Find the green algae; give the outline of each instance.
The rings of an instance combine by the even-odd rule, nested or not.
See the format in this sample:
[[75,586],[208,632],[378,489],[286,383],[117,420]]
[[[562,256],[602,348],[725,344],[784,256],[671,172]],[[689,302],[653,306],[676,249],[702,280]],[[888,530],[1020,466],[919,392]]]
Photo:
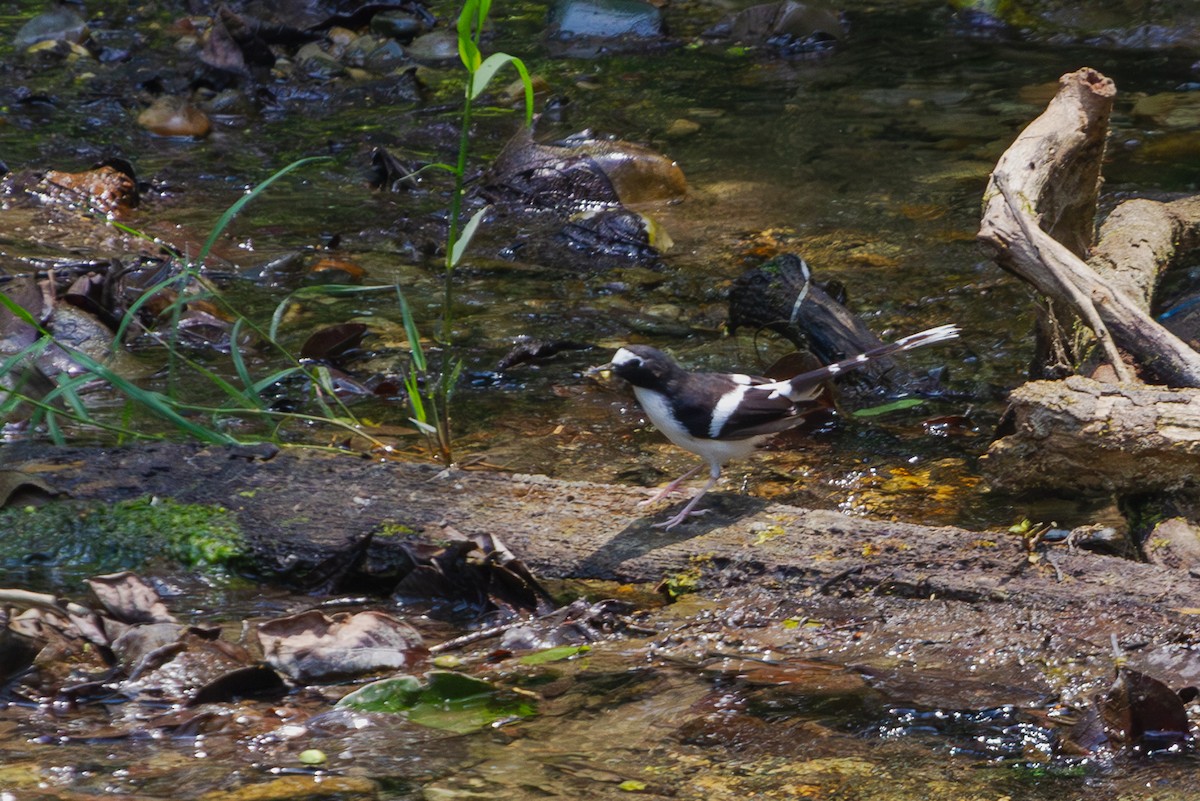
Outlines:
[[224,567],[236,565],[246,557],[248,548],[233,513],[221,507],[178,503],[169,499],[147,497],[98,506],[68,502],[0,511],[0,568],[16,568],[36,565],[85,568],[96,572],[138,568],[155,559],[164,560],[189,567]]

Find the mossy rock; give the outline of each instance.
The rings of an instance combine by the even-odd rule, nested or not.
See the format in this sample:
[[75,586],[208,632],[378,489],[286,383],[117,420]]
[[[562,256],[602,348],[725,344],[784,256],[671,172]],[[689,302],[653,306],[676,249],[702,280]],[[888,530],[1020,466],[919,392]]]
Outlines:
[[183,504],[163,498],[142,498],[99,506],[73,502],[0,511],[0,570],[39,565],[57,568],[85,568],[96,573],[138,568],[153,560],[164,560],[188,567],[233,567],[246,559],[248,548],[234,515],[222,507]]

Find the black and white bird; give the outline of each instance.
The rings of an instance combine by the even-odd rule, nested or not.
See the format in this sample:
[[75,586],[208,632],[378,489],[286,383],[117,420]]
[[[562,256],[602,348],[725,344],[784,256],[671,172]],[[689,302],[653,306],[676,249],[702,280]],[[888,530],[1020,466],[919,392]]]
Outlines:
[[[687,372],[662,351],[643,345],[630,345],[618,349],[610,363],[593,369],[597,372],[607,369],[632,384],[638,402],[653,424],[674,444],[703,458],[710,469],[710,479],[681,511],[656,527],[671,529],[691,516],[699,500],[717,483],[723,466],[732,460],[745,458],[773,435],[802,424],[805,415],[819,406],[816,401],[826,381],[881,357],[957,338],[960,329],[955,325],[943,325],[905,337],[850,358],[781,381],[741,374]],[[705,465],[701,464],[684,474],[641,505],[651,504],[667,496]]]

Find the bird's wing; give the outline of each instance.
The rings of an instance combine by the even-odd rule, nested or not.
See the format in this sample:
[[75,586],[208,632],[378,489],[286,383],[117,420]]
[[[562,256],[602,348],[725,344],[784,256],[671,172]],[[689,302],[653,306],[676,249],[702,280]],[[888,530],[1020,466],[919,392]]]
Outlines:
[[762,386],[752,385],[745,387],[735,404],[731,402],[726,409],[719,409],[713,420],[713,426],[718,430],[710,431],[710,436],[722,439],[744,439],[781,432],[801,424],[805,414],[818,407],[817,403],[797,403],[774,391],[769,384]]

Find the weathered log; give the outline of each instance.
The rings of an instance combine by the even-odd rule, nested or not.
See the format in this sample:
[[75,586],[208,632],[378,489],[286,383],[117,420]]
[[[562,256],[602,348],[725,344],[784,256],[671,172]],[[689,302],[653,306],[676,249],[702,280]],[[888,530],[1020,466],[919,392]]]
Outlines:
[[1030,382],[1012,392],[1001,429],[1006,435],[992,444],[985,461],[985,475],[992,486],[1000,489],[1133,494],[1168,491],[1194,486],[1200,469],[1200,392],[1167,388],[1108,384],[1075,375],[1063,381]]
[[[811,352],[823,364],[829,364],[881,346],[885,343],[871,331],[864,321],[814,281],[807,264],[798,256],[785,253],[746,271],[735,282],[729,293],[729,328],[732,333],[740,328],[771,330],[787,339],[800,349]],[[937,389],[930,377],[915,375],[895,359],[883,358],[874,360],[861,369],[848,373],[840,384],[843,396],[875,396]]]
[[1019,537],[986,535],[959,528],[853,518],[837,512],[788,506],[734,493],[713,493],[713,512],[666,533],[650,527],[663,513],[636,508],[647,489],[486,472],[441,471],[434,465],[383,462],[288,450],[264,460],[235,448],[156,444],[136,448],[50,450],[27,462],[10,453],[9,462],[77,499],[103,503],[149,495],[223,506],[236,516],[263,570],[317,564],[368,533],[376,533],[369,555],[372,573],[409,560],[403,547],[407,539],[438,539],[445,523],[466,534],[485,533],[497,536],[539,576],[652,582],[685,572],[702,588],[757,586],[787,593],[844,594],[870,593],[979,602],[1035,603],[1064,609],[1088,603],[1110,604],[1118,592],[1127,600],[1200,608],[1200,589],[1183,575],[1123,560],[1073,551],[1055,556],[1064,580],[1028,569],[1026,543]]
[[1149,310],[1159,280],[1176,258],[1200,246],[1200,197],[1194,196],[1169,202],[1162,202],[1139,198],[1123,202],[1116,207],[1100,227],[1098,240],[1087,263],[1093,270],[1145,310]]
[[[40,449],[22,457],[10,447],[0,449],[0,463],[15,464],[80,500],[101,504],[148,495],[222,505],[237,517],[261,565],[313,565],[370,531],[375,533],[369,557],[376,569],[407,559],[403,545],[412,538],[439,539],[444,522],[467,534],[494,533],[540,577],[582,577],[651,582],[680,574],[707,598],[727,594],[726,604],[684,603],[644,620],[661,629],[657,647],[695,657],[737,637],[742,653],[823,657],[835,664],[872,666],[876,683],[913,675],[950,676],[969,698],[954,708],[988,708],[1011,704],[1037,706],[1041,699],[1111,682],[1111,638],[1136,651],[1130,659],[1174,686],[1200,684],[1200,661],[1184,657],[1199,645],[1194,615],[1200,607],[1200,585],[1187,572],[1059,547],[1031,554],[1022,537],[854,518],[834,512],[806,510],[729,493],[716,493],[717,512],[666,533],[649,527],[653,519],[633,506],[647,491],[634,488],[494,473],[444,473],[436,467],[287,451],[266,459],[242,449],[156,444],[132,449]],[[935,703],[945,705],[948,682],[934,678]],[[907,682],[896,695],[911,704],[920,682]],[[782,622],[798,616],[820,625],[792,628]],[[1046,663],[1072,665],[1071,670],[1044,670]]]
[[1083,260],[1091,241],[1100,167],[1115,88],[1111,81],[1092,69],[1084,69],[1060,78],[1060,90],[1042,115],[1032,122],[1000,159],[985,194],[979,240],[993,248],[995,262],[1032,284],[1040,293],[1076,311],[1097,336],[1120,380],[1132,379],[1115,347],[1120,346],[1160,379],[1174,386],[1200,387],[1200,355],[1149,317],[1143,306],[1089,268]]

